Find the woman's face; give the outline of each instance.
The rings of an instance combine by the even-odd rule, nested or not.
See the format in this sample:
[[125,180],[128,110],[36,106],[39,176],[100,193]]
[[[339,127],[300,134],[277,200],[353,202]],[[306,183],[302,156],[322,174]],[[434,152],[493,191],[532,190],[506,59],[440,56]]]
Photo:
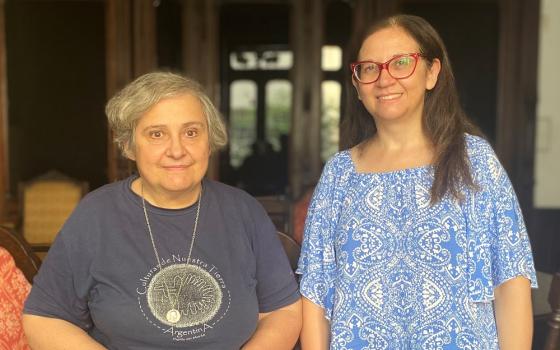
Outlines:
[[[431,90],[436,84],[440,68],[440,62],[436,59],[429,68],[424,59],[420,57],[414,72],[410,77],[403,79],[396,79],[390,76],[386,69],[382,70],[379,78],[376,82],[369,84],[362,84],[353,79],[353,83],[364,106],[377,122],[393,120],[421,119],[424,105],[424,98],[426,90]],[[398,55],[421,52],[418,43],[400,27],[388,27],[371,34],[363,43],[359,52],[358,61],[373,61],[379,63],[385,62]]]
[[129,157],[136,161],[137,167],[142,179],[145,192],[150,195],[160,197],[187,196],[191,193],[196,196],[203,177],[207,171],[210,155],[209,138],[207,121],[204,115],[202,106],[198,98],[189,94],[183,94],[174,97],[163,99],[146,112],[139,120],[134,131],[134,144]]

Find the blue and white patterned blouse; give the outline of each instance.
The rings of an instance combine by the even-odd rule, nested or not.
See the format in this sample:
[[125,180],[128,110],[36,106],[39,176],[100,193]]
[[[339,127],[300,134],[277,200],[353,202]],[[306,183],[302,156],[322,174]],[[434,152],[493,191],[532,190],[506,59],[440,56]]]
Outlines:
[[479,137],[465,135],[473,177],[480,188],[478,192],[463,188],[466,199],[462,204],[448,196],[434,206],[430,206],[430,191],[433,180],[433,167],[429,166],[382,173],[357,173],[349,151],[341,151],[327,163],[310,205],[298,271],[302,276],[300,289],[303,296],[324,308],[326,317],[331,321],[331,349],[498,349],[497,335],[493,309],[494,287],[515,276],[524,276],[531,280],[532,287],[536,287],[536,278],[529,241],[517,199],[507,175],[489,144]]

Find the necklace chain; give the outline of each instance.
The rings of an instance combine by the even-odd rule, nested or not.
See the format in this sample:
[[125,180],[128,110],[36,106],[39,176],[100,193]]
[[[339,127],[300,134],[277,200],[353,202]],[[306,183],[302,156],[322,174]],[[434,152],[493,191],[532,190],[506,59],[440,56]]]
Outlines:
[[[143,181],[141,184],[141,193],[142,205],[146,223],[148,230],[153,249],[157,260],[159,270],[162,271],[161,263],[154,239],[149,219],[145,202]],[[198,222],[201,204],[202,191],[203,191],[202,185],[198,196],[196,213],[192,237],[190,244],[188,255],[186,263],[188,265],[190,261],[195,239],[196,238]]]

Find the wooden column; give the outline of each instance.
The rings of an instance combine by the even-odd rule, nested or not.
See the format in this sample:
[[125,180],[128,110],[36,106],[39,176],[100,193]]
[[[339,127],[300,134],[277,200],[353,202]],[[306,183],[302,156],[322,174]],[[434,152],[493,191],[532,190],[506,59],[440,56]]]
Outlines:
[[290,172],[291,194],[294,198],[298,198],[307,186],[315,184],[318,180],[322,169],[321,164],[321,139],[321,84],[322,80],[321,57],[321,51],[324,40],[324,15],[323,0],[292,0],[293,8],[291,22],[291,43],[294,54],[294,65],[290,75],[293,85],[292,124],[290,142]]
[[[183,67],[186,75],[198,81],[205,89],[207,94],[218,109],[220,104],[219,63],[219,37],[218,4],[216,0],[183,0],[183,12],[182,19],[183,41],[182,45],[183,59]],[[218,170],[219,166],[217,154],[213,154],[211,158],[208,171],[207,176],[213,179],[217,179],[219,175]]]
[[132,18],[133,28],[132,36],[133,50],[132,65],[134,78],[157,69],[157,47],[156,9],[153,4],[154,0],[135,0],[131,2],[133,14]]
[[0,0],[0,221],[4,221],[7,217],[7,202],[9,191],[9,173],[8,150],[8,138],[7,89],[7,77],[6,54],[5,25],[5,14],[4,12],[5,0]]
[[[107,95],[108,99],[133,79],[157,68],[156,36],[155,10],[152,0],[106,0],[106,43]],[[108,181],[114,181],[128,176],[133,169],[132,163],[123,157],[114,143],[111,131],[109,131],[108,140]]]

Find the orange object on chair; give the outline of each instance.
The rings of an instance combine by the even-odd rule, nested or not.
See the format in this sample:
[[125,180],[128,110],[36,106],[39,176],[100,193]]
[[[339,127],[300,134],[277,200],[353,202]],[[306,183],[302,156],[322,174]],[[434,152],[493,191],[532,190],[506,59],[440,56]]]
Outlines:
[[0,246],[0,350],[13,350],[30,349],[24,335],[22,323],[22,313],[24,302],[29,292],[31,287],[24,275],[16,266],[14,260],[8,251]]

